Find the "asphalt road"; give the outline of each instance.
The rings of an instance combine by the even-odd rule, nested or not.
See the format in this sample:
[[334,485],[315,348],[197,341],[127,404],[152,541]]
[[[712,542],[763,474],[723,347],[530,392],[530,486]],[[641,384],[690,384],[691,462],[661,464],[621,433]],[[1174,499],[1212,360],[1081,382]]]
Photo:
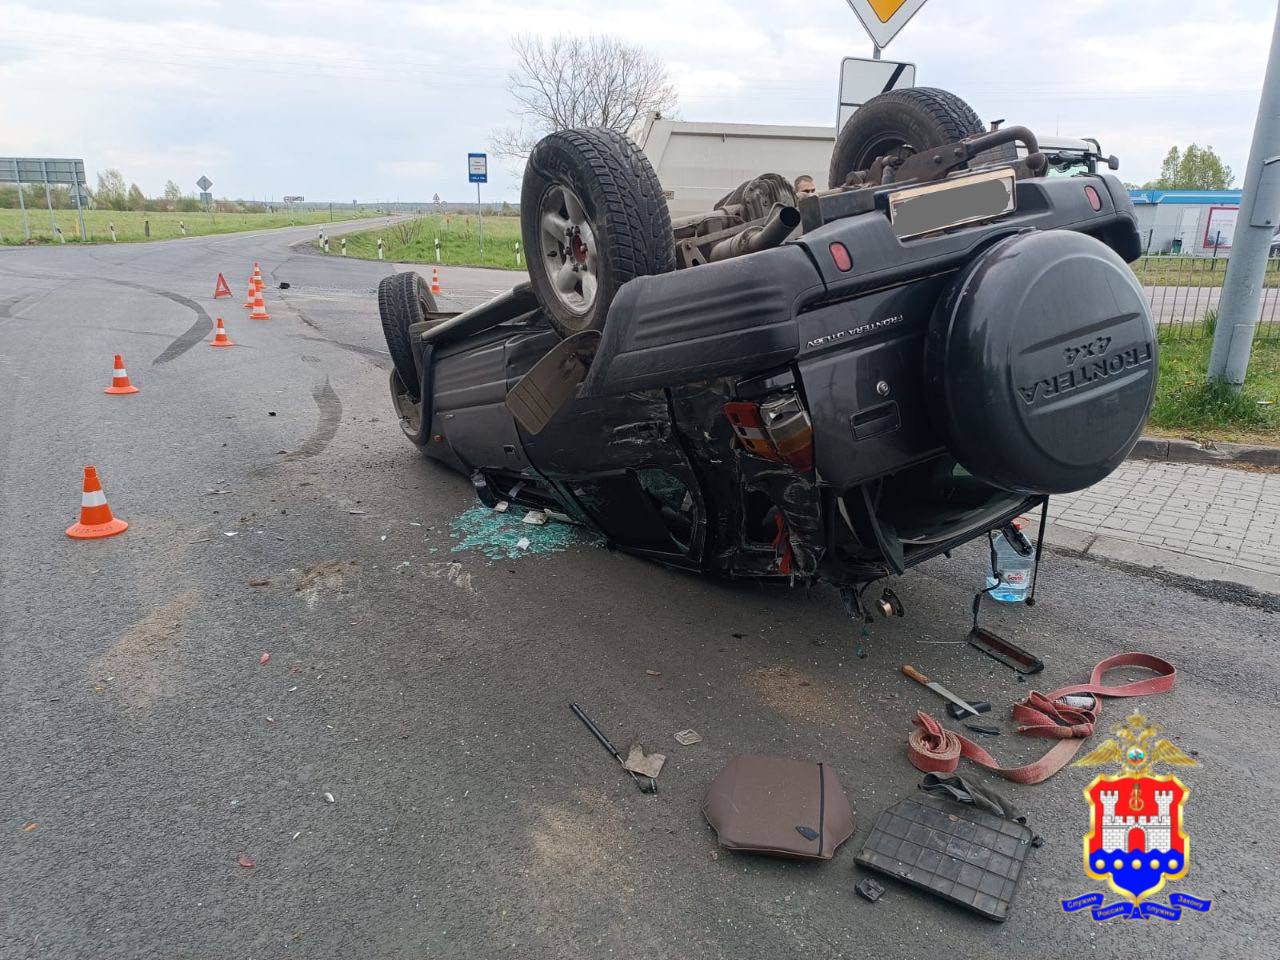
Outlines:
[[[1032,851],[1011,920],[996,925],[892,882],[877,905],[857,898],[855,854],[877,814],[917,785],[903,745],[916,708],[942,713],[936,698],[898,673],[909,661],[962,694],[996,702],[995,719],[1009,732],[1008,706],[1030,686],[961,643],[983,552],[971,549],[901,580],[907,618],[875,625],[859,660],[855,632],[831,590],[789,591],[695,579],[584,542],[507,561],[458,544],[459,518],[475,504],[469,482],[426,462],[400,434],[387,397],[388,366],[372,293],[390,265],[322,258],[289,245],[312,234],[304,229],[141,245],[0,250],[0,796],[0,958],[529,957],[746,958],[819,957],[1273,957],[1279,932],[1277,602],[1235,598],[1054,553],[1047,560],[1040,605],[996,614],[991,622],[1047,660],[1040,690],[1084,680],[1096,660],[1132,648],[1171,658],[1181,673],[1170,694],[1106,707],[1108,725],[1136,704],[1202,763],[1187,771],[1191,874],[1166,888],[1214,900],[1208,915],[1104,924],[1064,913],[1059,900],[1106,888],[1082,874],[1080,841],[1089,821],[1081,791],[1099,770],[1070,768],[1039,787],[996,783],[1028,811],[1045,845]],[[699,808],[710,779],[731,756],[755,751],[826,761],[837,771],[855,809],[858,831],[830,863],[809,865],[720,852]],[[566,709],[579,701],[622,747],[636,739],[669,755],[657,798],[642,797]],[[112,508],[132,525],[122,537],[70,542],[84,463],[97,464]],[[238,304],[252,260],[263,262],[271,322],[250,323]],[[508,274],[446,269],[446,291],[465,299],[504,288]],[[1046,744],[1007,734],[986,744],[1009,763],[1036,757]],[[102,395],[117,351],[142,393],[122,399]],[[211,317],[222,314],[237,348],[209,350]],[[216,272],[224,271],[237,298],[211,300]],[[690,726],[705,740],[682,748],[671,735]]]

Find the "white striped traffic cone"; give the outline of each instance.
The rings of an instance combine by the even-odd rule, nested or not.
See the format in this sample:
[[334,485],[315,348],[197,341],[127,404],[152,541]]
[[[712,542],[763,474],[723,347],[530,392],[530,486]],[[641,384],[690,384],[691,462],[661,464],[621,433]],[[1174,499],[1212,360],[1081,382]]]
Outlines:
[[209,343],[211,347],[230,347],[235,345],[227,336],[222,317],[217,317],[216,322],[215,339]]
[[112,384],[103,391],[109,395],[128,395],[140,392],[138,388],[131,384],[121,355],[115,354],[114,361]]
[[248,319],[255,320],[270,320],[270,315],[266,312],[262,289],[260,288],[255,291],[253,310]]
[[82,503],[79,522],[66,529],[66,535],[74,539],[92,539],[108,537],[121,533],[128,527],[128,523],[122,519],[114,517],[106,501],[95,467],[85,465],[82,492]]

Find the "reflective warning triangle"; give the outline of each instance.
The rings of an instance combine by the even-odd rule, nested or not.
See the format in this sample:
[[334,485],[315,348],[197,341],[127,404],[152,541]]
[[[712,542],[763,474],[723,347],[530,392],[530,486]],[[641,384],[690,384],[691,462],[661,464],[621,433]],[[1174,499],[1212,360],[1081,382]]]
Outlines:
[[226,281],[222,273],[218,273],[215,288],[214,299],[233,296]]

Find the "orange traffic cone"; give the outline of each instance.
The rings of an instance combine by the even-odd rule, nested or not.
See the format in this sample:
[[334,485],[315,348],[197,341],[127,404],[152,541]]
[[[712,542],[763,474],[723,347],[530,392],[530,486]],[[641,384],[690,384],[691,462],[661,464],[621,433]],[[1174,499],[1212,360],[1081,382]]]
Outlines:
[[79,522],[66,529],[67,536],[76,539],[87,539],[104,538],[121,533],[128,527],[128,523],[121,519],[114,517],[106,501],[95,467],[85,465],[83,482],[82,503]]
[[442,292],[442,290],[437,269],[433,266],[432,273],[432,278],[430,288],[430,292],[434,295],[439,296]]
[[139,393],[139,389],[131,384],[121,355],[117,354],[114,357],[114,365],[112,383],[104,392],[110,395],[125,395]]
[[254,304],[249,319],[254,320],[269,320],[271,316],[266,312],[262,289],[260,288],[254,293]]
[[235,345],[227,335],[224,326],[222,317],[217,317],[216,322],[215,339],[209,343],[211,347],[230,347]]
[[233,296],[231,291],[223,274],[218,272],[215,288],[214,299]]
[[256,260],[253,267],[253,281],[256,291],[260,292],[264,289],[264,285],[259,264]]
[[252,274],[249,279],[245,302],[242,306],[246,309],[252,309],[254,294],[256,290],[256,286]]

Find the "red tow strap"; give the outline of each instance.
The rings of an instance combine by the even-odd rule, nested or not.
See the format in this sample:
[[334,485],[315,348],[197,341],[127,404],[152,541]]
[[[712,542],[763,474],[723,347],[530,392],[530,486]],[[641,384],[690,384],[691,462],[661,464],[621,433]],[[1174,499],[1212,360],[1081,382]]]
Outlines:
[[[1176,669],[1165,660],[1149,654],[1127,653],[1108,658],[1095,665],[1088,683],[1065,687],[1047,694],[1033,692],[1012,708],[1012,716],[1018,722],[1017,733],[1060,740],[1044,756],[1034,763],[1014,768],[1002,767],[997,760],[976,743],[943,727],[931,716],[922,711],[917,712],[908,743],[908,756],[913,765],[925,772],[950,773],[956,770],[961,756],[967,757],[993,773],[1016,783],[1033,784],[1043,782],[1065,766],[1093,732],[1100,716],[1102,697],[1131,697],[1162,693],[1170,690],[1176,677]],[[1106,686],[1101,680],[1107,672],[1122,667],[1138,667],[1151,670],[1156,676],[1117,686]],[[1093,695],[1093,708],[1073,707],[1059,701],[1069,695]]]

